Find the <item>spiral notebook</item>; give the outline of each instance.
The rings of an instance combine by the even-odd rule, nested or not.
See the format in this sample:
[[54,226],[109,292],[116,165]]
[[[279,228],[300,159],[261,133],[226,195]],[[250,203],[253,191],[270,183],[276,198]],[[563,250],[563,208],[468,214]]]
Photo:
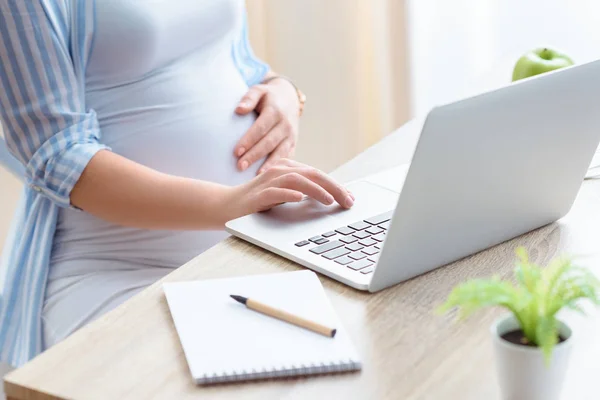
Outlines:
[[[207,384],[234,381],[306,375],[359,370],[361,365],[358,355],[348,335],[334,311],[316,274],[310,270],[222,279],[163,284],[164,289],[173,320],[183,348],[192,377],[199,384]],[[230,298],[231,293],[246,296],[335,328],[337,332],[334,338],[329,338],[251,310]]]

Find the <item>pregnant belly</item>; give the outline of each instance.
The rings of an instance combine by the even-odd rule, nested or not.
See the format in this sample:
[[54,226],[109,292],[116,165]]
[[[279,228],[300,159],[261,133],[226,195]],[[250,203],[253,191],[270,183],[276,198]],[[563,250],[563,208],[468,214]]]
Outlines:
[[[138,82],[107,89],[89,88],[86,98],[87,104],[97,112],[102,133],[102,142],[110,146],[113,151],[129,159],[165,173],[229,185],[237,185],[252,179],[263,160],[242,173],[236,169],[237,158],[233,154],[235,145],[255,121],[256,115],[239,116],[234,113],[236,105],[249,88],[227,56],[227,61],[198,62],[190,61],[172,66]],[[85,259],[125,261],[141,268],[150,266],[177,267],[226,237],[224,232],[193,232],[153,231],[122,227],[103,221],[88,214],[61,208],[53,248],[51,273],[54,277],[84,273],[88,267]],[[79,265],[82,270],[73,271],[65,266]],[[75,263],[65,263],[72,260],[82,261]],[[112,268],[110,261],[105,268]]]
[[104,93],[94,94],[103,140],[115,152],[144,165],[165,173],[233,185],[244,182],[252,178],[261,164],[262,160],[243,173],[236,169],[237,159],[234,155],[234,147],[257,119],[254,113],[244,116],[237,115],[234,109],[248,88],[238,71],[230,64],[216,71],[214,67],[207,70],[193,64],[176,67],[134,85]]

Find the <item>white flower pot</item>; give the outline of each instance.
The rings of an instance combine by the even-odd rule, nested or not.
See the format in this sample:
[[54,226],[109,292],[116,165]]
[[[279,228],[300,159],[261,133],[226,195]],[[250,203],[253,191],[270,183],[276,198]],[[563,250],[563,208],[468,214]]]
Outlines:
[[550,364],[546,364],[542,351],[538,348],[515,344],[505,340],[501,337],[506,333],[519,329],[518,321],[511,314],[507,314],[497,320],[492,327],[492,331],[497,370],[501,393],[504,400],[559,400],[573,341],[571,328],[559,320],[559,333],[566,340],[553,348]]

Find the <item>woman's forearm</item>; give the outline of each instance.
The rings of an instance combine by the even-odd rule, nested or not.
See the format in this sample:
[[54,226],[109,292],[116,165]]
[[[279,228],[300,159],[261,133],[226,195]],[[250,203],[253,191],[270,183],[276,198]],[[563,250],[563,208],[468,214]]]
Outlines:
[[91,160],[71,193],[71,204],[99,218],[121,225],[149,229],[222,229],[225,222],[235,217],[228,206],[233,194],[231,188],[222,185],[164,174],[136,163],[109,151],[100,151]]

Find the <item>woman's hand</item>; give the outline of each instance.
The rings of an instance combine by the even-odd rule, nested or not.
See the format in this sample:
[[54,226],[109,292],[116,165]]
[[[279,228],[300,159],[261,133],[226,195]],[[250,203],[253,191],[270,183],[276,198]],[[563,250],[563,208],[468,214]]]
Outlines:
[[269,156],[259,170],[259,174],[275,164],[279,159],[292,157],[295,150],[299,126],[299,103],[296,91],[290,83],[282,79],[273,79],[267,84],[259,84],[251,87],[241,101],[236,109],[236,113],[243,115],[256,111],[259,115],[255,122],[240,140],[234,149],[234,153],[238,160],[237,166],[242,171],[264,157]]
[[316,169],[289,159],[280,159],[275,165],[250,181],[234,188],[231,199],[231,210],[234,218],[253,213],[267,210],[282,203],[291,202],[300,202],[305,195],[314,199],[326,205],[331,205],[335,201],[345,208],[350,208],[355,203],[353,195],[327,175]]

